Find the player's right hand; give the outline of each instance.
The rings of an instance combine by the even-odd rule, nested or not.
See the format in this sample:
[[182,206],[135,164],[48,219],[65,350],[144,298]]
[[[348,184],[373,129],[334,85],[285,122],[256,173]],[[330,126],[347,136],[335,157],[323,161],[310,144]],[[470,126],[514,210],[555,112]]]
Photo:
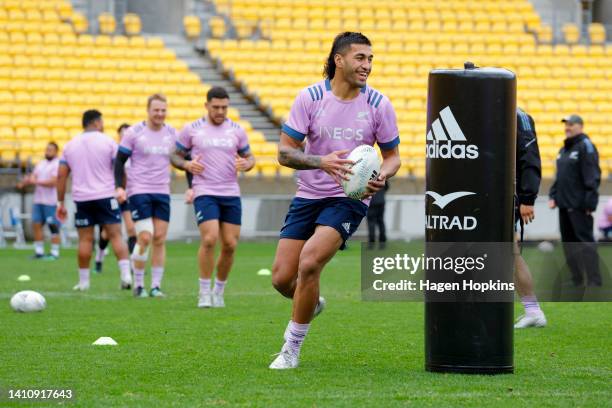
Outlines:
[[551,199],[548,201],[548,205],[550,209],[554,209],[556,208],[556,204],[555,200]]
[[339,157],[348,154],[351,150],[338,150],[321,157],[321,162],[320,169],[324,171],[328,174],[341,186],[342,180],[349,180],[347,174],[352,174],[353,172],[350,167],[355,163],[350,160]]
[[117,187],[116,190],[115,197],[120,204],[124,203],[127,199],[126,192],[122,187]]
[[185,170],[186,170],[192,174],[195,175],[201,174],[204,170],[204,166],[199,162],[200,158],[201,158],[200,155],[195,155],[192,160],[185,163]]
[[190,188],[185,191],[185,200],[186,204],[192,204],[194,200],[194,193],[193,189]]
[[534,220],[535,218],[534,206],[524,205],[525,204],[520,204],[519,209],[520,216],[524,224],[528,224]]
[[57,206],[56,211],[56,217],[62,224],[65,223],[65,222],[67,218],[67,211],[63,204],[59,203]]

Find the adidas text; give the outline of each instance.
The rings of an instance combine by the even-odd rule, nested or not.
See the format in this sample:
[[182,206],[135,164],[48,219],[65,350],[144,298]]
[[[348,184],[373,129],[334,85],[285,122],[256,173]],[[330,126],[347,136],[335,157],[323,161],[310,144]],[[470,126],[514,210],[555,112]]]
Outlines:
[[426,145],[426,158],[453,159],[477,159],[479,155],[478,147],[476,145],[454,144],[450,141],[442,142],[434,141],[434,142]]

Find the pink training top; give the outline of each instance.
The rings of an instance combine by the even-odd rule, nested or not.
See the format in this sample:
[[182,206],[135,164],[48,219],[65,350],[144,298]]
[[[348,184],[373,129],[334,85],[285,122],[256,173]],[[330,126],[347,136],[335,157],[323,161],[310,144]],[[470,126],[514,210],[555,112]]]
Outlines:
[[174,150],[177,136],[174,128],[165,125],[158,131],[151,130],[144,121],[126,129],[119,147],[120,151],[130,156],[130,169],[127,175],[127,188],[128,196],[139,194],[170,194],[170,155]]
[[[282,132],[299,141],[306,141],[305,154],[325,155],[337,150],[352,149],[363,144],[372,145],[376,142],[382,150],[390,150],[399,144],[399,138],[395,112],[389,99],[379,92],[367,86],[363,88],[357,97],[348,101],[341,100],[332,93],[330,80],[324,80],[302,90],[298,95],[291,109],[288,120],[282,127]],[[318,199],[328,197],[346,197],[341,186],[321,169],[298,171],[298,188],[296,196],[301,198]]]
[[598,221],[598,228],[603,229],[608,228],[612,226],[612,222],[610,221],[608,217],[612,216],[612,198],[606,202],[602,212],[600,214]]
[[74,201],[79,202],[115,197],[115,191],[113,169],[113,161],[117,152],[117,143],[110,137],[103,133],[95,131],[81,133],[66,144],[60,163],[68,166],[72,173],[72,196]]
[[[57,177],[60,160],[57,157],[52,160],[43,160],[36,165],[33,173],[37,181],[48,181]],[[57,202],[57,191],[55,186],[46,186],[36,185],[33,200],[34,204],[50,205],[55,206]]]
[[217,126],[201,118],[185,126],[178,136],[177,148],[191,152],[192,159],[199,155],[199,162],[205,167],[201,174],[193,176],[193,188],[195,197],[205,195],[228,196],[240,196],[240,190],[237,180],[237,173],[235,167],[235,160],[237,156],[246,154],[250,150],[246,133],[242,127],[228,118],[221,125]]

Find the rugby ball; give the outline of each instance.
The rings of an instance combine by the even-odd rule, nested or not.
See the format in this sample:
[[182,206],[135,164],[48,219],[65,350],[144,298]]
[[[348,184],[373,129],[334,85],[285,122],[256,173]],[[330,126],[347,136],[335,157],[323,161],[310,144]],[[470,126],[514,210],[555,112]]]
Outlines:
[[46,306],[46,301],[44,297],[39,293],[34,291],[28,290],[17,292],[11,299],[10,304],[12,309],[17,312],[36,312],[44,310]]
[[342,186],[345,193],[349,198],[361,200],[366,192],[367,185],[370,180],[374,180],[379,176],[381,163],[375,148],[368,145],[360,145],[353,150],[346,159],[355,162],[350,167],[354,174],[348,174],[349,180],[342,180]]

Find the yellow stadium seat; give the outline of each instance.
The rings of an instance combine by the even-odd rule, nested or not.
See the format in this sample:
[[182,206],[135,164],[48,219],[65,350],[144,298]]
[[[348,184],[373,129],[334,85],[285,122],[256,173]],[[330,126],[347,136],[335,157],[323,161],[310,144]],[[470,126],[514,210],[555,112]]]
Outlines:
[[551,43],[553,39],[553,33],[551,25],[543,24],[541,26],[536,29],[537,36],[539,41],[543,43]]
[[71,3],[67,1],[61,1],[56,4],[56,9],[59,16],[62,20],[68,20],[72,17],[73,11]]
[[124,30],[126,35],[139,35],[141,31],[142,27],[141,19],[138,14],[132,13],[126,13],[123,19]]
[[201,31],[201,24],[200,20],[197,16],[193,15],[186,15],[183,19],[183,26],[186,36],[191,39],[199,38]]
[[115,18],[112,14],[104,12],[106,13],[101,13],[98,17],[98,26],[100,34],[105,34],[109,35],[114,33],[116,29],[116,22]]
[[213,37],[216,38],[221,38],[225,37],[226,31],[225,20],[221,17],[212,17],[209,21],[209,26]]
[[73,26],[76,33],[80,34],[84,33],[88,31],[88,26],[89,26],[87,18],[82,14],[78,12],[73,12],[71,17],[71,21]]
[[569,44],[577,44],[580,39],[580,30],[578,26],[576,24],[572,23],[568,23],[564,24],[562,29],[564,36],[565,41]]
[[292,177],[295,175],[295,171],[294,169],[282,166],[280,167],[279,168],[279,176],[284,177]]
[[112,44],[112,39],[110,36],[106,35],[98,35],[94,37],[94,42],[97,48],[109,46]]
[[606,31],[604,26],[600,23],[591,23],[588,28],[589,36],[591,43],[596,44],[601,44],[605,43],[606,39]]
[[[164,40],[163,40],[159,37],[151,37],[147,38],[147,47],[150,48],[164,48]],[[133,38],[129,41],[133,43]]]

